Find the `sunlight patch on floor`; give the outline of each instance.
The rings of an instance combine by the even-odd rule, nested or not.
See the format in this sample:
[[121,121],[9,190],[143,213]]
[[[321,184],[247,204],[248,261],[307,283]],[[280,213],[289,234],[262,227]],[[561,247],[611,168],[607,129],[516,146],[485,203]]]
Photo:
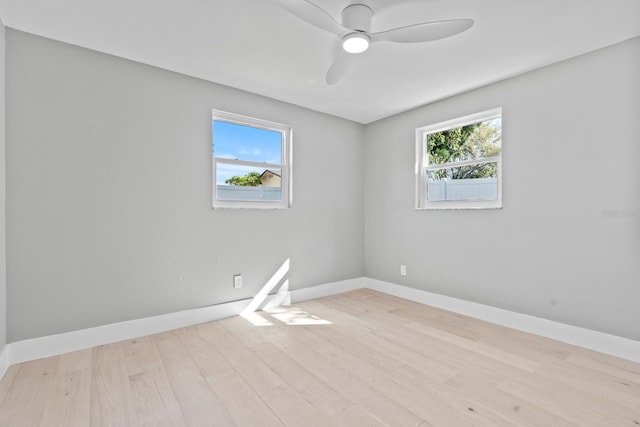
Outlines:
[[249,322],[255,326],[271,326],[274,324],[266,318],[264,316],[257,312],[250,312],[248,313],[242,313],[241,316],[242,317]]
[[299,308],[291,306],[291,293],[289,289],[289,281],[288,276],[290,269],[290,259],[286,259],[272,276],[252,299],[248,306],[244,309],[240,315],[246,320],[255,326],[273,326],[272,318],[287,325],[301,325],[305,326],[312,325],[325,325],[332,324],[330,321],[322,319]]
[[242,315],[258,311],[263,304],[268,304],[272,292],[277,289],[280,300],[289,298],[290,293],[288,289],[289,283],[286,277],[289,272],[290,264],[290,260],[286,259],[273,275],[254,297],[249,305],[243,310]]
[[279,307],[268,312],[274,318],[288,325],[293,326],[300,325],[304,326],[313,325],[324,325],[333,324],[331,322],[309,313],[297,307],[290,306],[288,307]]

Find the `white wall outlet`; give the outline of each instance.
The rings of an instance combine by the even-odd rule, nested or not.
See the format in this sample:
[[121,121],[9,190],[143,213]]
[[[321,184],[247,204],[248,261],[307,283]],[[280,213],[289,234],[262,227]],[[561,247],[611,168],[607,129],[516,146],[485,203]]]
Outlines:
[[242,277],[241,273],[233,276],[233,287],[237,289],[238,288],[242,288],[243,284]]
[[400,265],[400,274],[401,276],[405,276],[407,275],[406,266],[407,265]]

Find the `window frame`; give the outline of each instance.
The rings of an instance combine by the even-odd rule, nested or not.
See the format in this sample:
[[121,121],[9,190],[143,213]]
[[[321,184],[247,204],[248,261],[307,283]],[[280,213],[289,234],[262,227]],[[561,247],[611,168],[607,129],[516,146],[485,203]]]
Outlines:
[[[470,209],[502,209],[502,149],[499,156],[486,157],[443,164],[429,164],[428,150],[426,137],[428,134],[440,132],[502,117],[502,108],[499,107],[477,113],[424,126],[416,129],[416,152],[415,175],[415,210]],[[428,171],[449,168],[497,162],[497,199],[491,200],[428,201]]]
[[[271,209],[289,209],[291,205],[291,193],[292,170],[291,166],[292,152],[292,127],[288,125],[238,114],[213,109],[211,127],[212,136],[211,140],[212,158],[212,208]],[[278,132],[282,135],[281,142],[281,164],[215,157],[214,121],[218,121],[270,131]],[[217,168],[219,163],[263,168],[268,169],[281,169],[281,201],[257,200],[217,200]]]

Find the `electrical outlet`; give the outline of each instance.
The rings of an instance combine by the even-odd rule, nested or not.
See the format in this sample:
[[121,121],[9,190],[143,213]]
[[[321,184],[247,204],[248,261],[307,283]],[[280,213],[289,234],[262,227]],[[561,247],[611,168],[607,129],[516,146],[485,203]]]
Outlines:
[[238,288],[242,288],[243,284],[242,277],[241,273],[233,276],[233,287],[237,289]]
[[406,266],[407,265],[400,265],[400,274],[401,276],[405,276],[407,275]]

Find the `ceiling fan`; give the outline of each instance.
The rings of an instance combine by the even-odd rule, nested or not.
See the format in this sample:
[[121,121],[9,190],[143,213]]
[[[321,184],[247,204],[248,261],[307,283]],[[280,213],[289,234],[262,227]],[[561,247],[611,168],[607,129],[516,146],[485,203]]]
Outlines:
[[372,9],[365,4],[351,4],[344,8],[342,12],[341,22],[337,22],[328,12],[308,0],[277,0],[277,2],[295,16],[310,24],[334,34],[341,39],[343,49],[328,70],[326,77],[327,84],[335,84],[345,76],[355,56],[367,50],[371,43],[380,42],[413,43],[426,42],[446,38],[464,32],[472,26],[474,21],[470,19],[459,19],[418,23],[378,32],[370,32],[373,15]]

